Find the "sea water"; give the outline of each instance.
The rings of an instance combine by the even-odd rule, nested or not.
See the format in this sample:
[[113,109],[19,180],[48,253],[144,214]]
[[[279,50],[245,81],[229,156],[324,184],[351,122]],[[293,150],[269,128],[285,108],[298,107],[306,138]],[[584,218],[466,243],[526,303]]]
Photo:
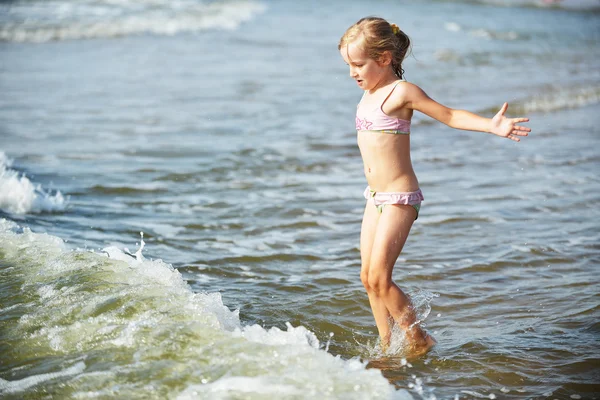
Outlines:
[[[598,1],[424,1],[414,2],[304,1],[34,1],[0,3],[0,396],[8,398],[404,399],[507,398],[599,398],[598,348],[599,170],[600,8]],[[439,342],[428,355],[407,360],[399,331],[388,354],[378,349],[376,329],[360,279],[359,234],[365,183],[353,125],[355,107],[361,96],[336,48],[346,27],[366,15],[380,15],[399,25],[412,39],[412,52],[405,62],[406,77],[443,104],[491,116],[508,100],[510,116],[528,115],[533,133],[519,144],[481,133],[454,131],[416,112],[411,133],[413,162],[426,200],[393,273],[395,281],[412,296],[424,326]]]

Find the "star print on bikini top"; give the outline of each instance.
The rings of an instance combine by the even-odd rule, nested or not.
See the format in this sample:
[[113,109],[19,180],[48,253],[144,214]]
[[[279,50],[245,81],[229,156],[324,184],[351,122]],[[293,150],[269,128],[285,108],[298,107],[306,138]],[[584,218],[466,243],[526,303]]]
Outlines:
[[395,133],[409,133],[411,122],[409,121],[389,116],[383,112],[379,106],[376,107],[370,110],[365,110],[358,105],[356,117],[356,130],[386,131],[392,131]]
[[356,117],[356,129],[359,130],[370,130],[371,125],[372,127],[372,122],[370,122],[365,118],[366,119],[362,119],[357,116]]

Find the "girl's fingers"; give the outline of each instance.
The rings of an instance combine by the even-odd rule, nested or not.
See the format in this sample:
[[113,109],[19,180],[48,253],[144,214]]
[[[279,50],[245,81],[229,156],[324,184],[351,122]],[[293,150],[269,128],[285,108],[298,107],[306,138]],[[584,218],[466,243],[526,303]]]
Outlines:
[[529,122],[529,118],[510,118],[511,128],[510,133],[505,137],[516,142],[520,142],[519,136],[528,136],[528,132],[531,132],[531,129],[527,127],[516,125],[519,123],[525,122]]
[[522,131],[530,132],[531,130],[531,128],[519,126],[515,127]]
[[513,129],[516,130],[527,132],[530,132],[531,130],[531,128],[526,127],[517,125],[513,125]]

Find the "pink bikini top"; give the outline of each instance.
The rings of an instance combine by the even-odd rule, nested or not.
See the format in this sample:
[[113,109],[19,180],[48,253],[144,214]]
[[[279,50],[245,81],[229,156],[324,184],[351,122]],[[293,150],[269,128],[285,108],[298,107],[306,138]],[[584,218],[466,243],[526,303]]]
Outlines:
[[411,121],[389,116],[383,112],[382,107],[385,102],[390,96],[396,87],[402,81],[398,81],[393,87],[385,98],[381,105],[367,108],[361,105],[362,101],[357,105],[356,122],[356,129],[361,130],[374,131],[382,133],[395,134],[410,134],[410,129]]

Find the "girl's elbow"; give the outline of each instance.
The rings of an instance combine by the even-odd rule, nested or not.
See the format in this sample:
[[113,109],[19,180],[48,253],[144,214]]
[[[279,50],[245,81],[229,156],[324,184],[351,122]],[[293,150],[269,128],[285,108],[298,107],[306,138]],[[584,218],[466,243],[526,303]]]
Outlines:
[[444,116],[444,118],[440,121],[442,122],[446,125],[450,127],[455,129],[459,127],[459,123],[456,117],[452,111],[453,110],[449,110]]

